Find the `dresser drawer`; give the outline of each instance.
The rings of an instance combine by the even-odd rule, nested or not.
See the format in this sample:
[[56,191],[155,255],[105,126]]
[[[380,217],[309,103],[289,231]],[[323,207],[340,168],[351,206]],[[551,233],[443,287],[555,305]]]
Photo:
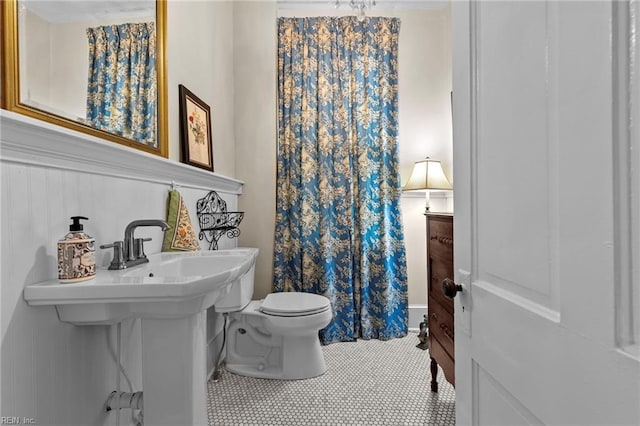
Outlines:
[[454,331],[453,316],[442,307],[437,301],[430,299],[428,305],[428,311],[429,333],[439,341],[452,359],[455,359],[454,346]]
[[451,220],[447,219],[442,219],[435,217],[429,219],[428,240],[428,252],[430,257],[439,258],[445,263],[449,264],[453,264],[453,224]]
[[439,303],[443,305],[446,310],[452,315],[454,314],[453,299],[446,297],[442,291],[442,282],[445,278],[449,278],[453,279],[453,268],[451,263],[447,264],[436,258],[430,258],[429,267],[429,280],[428,297],[436,299]]

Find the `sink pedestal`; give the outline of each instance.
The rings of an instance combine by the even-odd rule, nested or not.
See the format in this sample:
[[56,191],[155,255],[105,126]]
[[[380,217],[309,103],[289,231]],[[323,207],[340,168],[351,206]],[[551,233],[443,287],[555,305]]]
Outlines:
[[206,311],[185,317],[160,319],[141,319],[142,343],[142,369],[144,416],[145,426],[206,425],[208,425],[206,403],[207,394],[206,347]]

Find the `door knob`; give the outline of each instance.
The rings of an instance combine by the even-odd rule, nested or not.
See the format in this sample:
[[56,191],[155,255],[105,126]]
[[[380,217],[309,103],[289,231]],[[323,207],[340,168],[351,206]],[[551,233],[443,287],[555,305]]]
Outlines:
[[457,292],[462,292],[463,288],[461,284],[456,284],[453,280],[449,278],[445,278],[442,282],[442,291],[446,297],[453,298],[456,296]]

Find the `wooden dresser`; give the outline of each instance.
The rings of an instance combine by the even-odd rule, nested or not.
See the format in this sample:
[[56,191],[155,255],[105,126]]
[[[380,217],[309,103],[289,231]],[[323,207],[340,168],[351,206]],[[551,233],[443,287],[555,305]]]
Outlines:
[[437,373],[439,364],[443,371],[446,379],[455,387],[454,348],[454,316],[453,299],[445,296],[442,289],[442,283],[445,278],[454,279],[453,246],[453,215],[442,213],[427,213],[428,294],[428,338],[429,352],[431,359],[431,391],[438,392]]

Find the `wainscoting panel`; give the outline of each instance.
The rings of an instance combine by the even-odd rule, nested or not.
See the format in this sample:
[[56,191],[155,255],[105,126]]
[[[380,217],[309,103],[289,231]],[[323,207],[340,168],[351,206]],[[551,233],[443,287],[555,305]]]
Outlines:
[[[104,142],[3,111],[0,115],[1,137],[1,223],[2,259],[0,305],[2,340],[1,386],[2,390],[1,416],[32,417],[37,424],[66,425],[99,425],[114,424],[114,415],[105,412],[104,405],[116,382],[115,349],[115,326],[97,326],[79,327],[60,322],[53,307],[28,307],[21,294],[26,285],[57,277],[55,243],[68,232],[69,216],[82,215],[89,217],[84,230],[96,239],[96,246],[122,240],[125,226],[135,219],[165,219],[168,192],[173,181],[178,184],[197,232],[196,201],[210,190],[217,190],[230,210],[237,210],[237,196],[243,187],[241,182]],[[122,324],[123,362],[133,382],[134,390],[141,390],[139,321],[127,321]],[[154,238],[145,248],[148,254],[160,251],[163,235],[159,228],[139,228],[135,235]],[[97,248],[96,257],[98,267],[106,267],[111,260],[111,251]],[[220,248],[235,247],[236,241],[222,238]],[[122,412],[122,424],[128,424],[130,417],[126,410]],[[214,315],[212,321],[214,330],[221,330]],[[71,152],[67,143],[81,149]],[[122,390],[129,390],[123,377]],[[136,164],[140,164],[140,173],[136,175]]]

